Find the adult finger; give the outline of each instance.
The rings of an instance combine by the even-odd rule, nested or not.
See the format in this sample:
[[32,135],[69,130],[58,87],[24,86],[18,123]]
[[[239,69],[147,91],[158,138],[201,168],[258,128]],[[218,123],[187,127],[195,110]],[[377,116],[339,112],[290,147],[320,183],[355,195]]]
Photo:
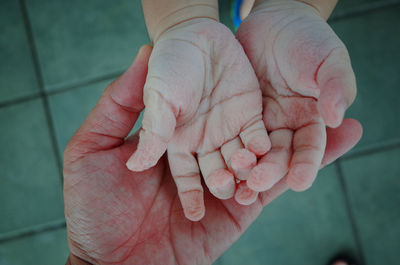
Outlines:
[[78,156],[82,154],[105,150],[113,148],[123,143],[124,139],[129,133],[134,125],[141,111],[144,107],[143,100],[143,88],[147,73],[147,66],[152,48],[146,44],[139,51],[137,56],[132,65],[128,68],[126,72],[107,87],[96,105],[84,122],[72,138],[68,144],[65,152],[67,156]]
[[327,140],[324,157],[321,164],[321,168],[333,162],[355,146],[360,139],[362,135],[362,127],[360,123],[356,120],[352,119],[344,119],[342,123],[339,127],[335,128],[326,128],[327,136]]

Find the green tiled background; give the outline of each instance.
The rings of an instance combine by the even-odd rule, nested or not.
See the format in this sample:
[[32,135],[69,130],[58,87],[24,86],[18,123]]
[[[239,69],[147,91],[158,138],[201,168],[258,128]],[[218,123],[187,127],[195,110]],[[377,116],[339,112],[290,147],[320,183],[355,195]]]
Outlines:
[[1,148],[0,157],[1,164],[0,209],[2,216],[0,220],[0,234],[30,226],[35,226],[55,220],[63,218],[63,204],[62,199],[60,177],[50,140],[49,131],[45,118],[45,113],[41,99],[35,99],[0,109],[0,119],[2,127],[0,141]]
[[[139,0],[89,0],[85,1],[39,0],[1,0],[0,5],[0,227],[0,265],[39,264],[64,264],[68,251],[63,213],[61,178],[61,160],[64,147],[96,102],[106,85],[127,68],[141,44],[149,43]],[[364,127],[364,137],[356,148],[340,160],[322,171],[311,189],[303,193],[289,192],[270,204],[250,228],[215,264],[221,265],[258,264],[285,265],[325,265],[331,256],[343,251],[352,254],[362,264],[400,264],[400,26],[400,0],[341,0],[329,22],[349,49],[358,84],[358,96],[347,115],[359,119]],[[220,0],[221,20],[232,29],[230,1]]]
[[18,1],[0,1],[0,56],[1,60],[0,67],[0,104],[5,101],[21,97],[37,94],[39,91],[29,47],[23,22]]
[[61,0],[27,0],[26,3],[30,22],[35,39],[44,81],[45,89],[50,91],[61,87],[65,87],[105,75],[121,72],[129,66],[141,45],[148,42],[143,14],[139,0],[122,1],[96,0],[71,0],[67,1]]

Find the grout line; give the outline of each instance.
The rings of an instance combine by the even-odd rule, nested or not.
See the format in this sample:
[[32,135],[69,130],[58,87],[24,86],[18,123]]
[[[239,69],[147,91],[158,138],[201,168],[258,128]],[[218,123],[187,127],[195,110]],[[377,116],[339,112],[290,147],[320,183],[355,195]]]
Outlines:
[[350,223],[353,234],[358,252],[358,255],[360,259],[360,263],[363,265],[367,265],[366,261],[364,251],[361,240],[360,235],[356,221],[356,219],[350,202],[349,193],[345,180],[341,164],[341,159],[338,159],[338,160],[335,164],[338,173],[340,185],[342,189],[345,202],[345,206]]
[[61,186],[63,186],[63,159],[60,153],[57,140],[55,131],[55,127],[50,109],[49,101],[47,96],[46,94],[43,98],[43,105],[45,110],[46,118],[49,130],[51,141],[53,147],[53,151],[55,155],[56,163],[59,171],[59,175],[61,183]]
[[19,97],[6,101],[0,103],[0,109],[3,108],[9,107],[9,106],[26,102],[27,101],[28,101],[40,98],[43,95],[40,93],[34,93],[34,94],[27,96]]
[[59,176],[61,180],[61,184],[63,183],[62,178],[62,164],[56,137],[54,126],[47,95],[44,88],[43,74],[40,67],[39,56],[38,56],[31,25],[29,19],[27,8],[24,0],[19,0],[23,23],[24,25],[28,41],[30,51],[32,58],[33,63],[33,67],[35,72],[40,90],[40,94],[42,99],[43,105],[45,111],[45,115],[48,127],[54,155],[55,155],[57,165],[59,172]]
[[124,73],[125,72],[121,70],[111,73],[110,73],[89,79],[70,85],[64,86],[60,86],[58,89],[49,91],[44,91],[44,93],[41,92],[32,94],[33,95],[18,97],[7,101],[1,102],[0,103],[0,109],[3,108],[9,107],[9,106],[22,103],[42,97],[46,96],[48,97],[59,94],[76,89],[86,86],[96,84],[107,80],[114,79],[118,77]]
[[380,10],[388,8],[393,6],[400,5],[400,0],[389,0],[385,1],[376,1],[368,4],[364,4],[356,7],[354,8],[350,8],[339,13],[335,15],[327,21],[329,22],[333,22],[343,20],[351,17],[363,15],[369,13]]
[[44,85],[42,73],[40,68],[38,56],[36,50],[36,46],[33,38],[32,29],[30,23],[26,6],[24,0],[19,0],[20,10],[22,15],[22,19],[27,37],[28,42],[30,51],[32,58],[33,67],[35,72],[39,88],[42,96],[44,91],[44,89],[43,91]]
[[109,73],[99,76],[91,78],[89,78],[85,80],[74,83],[74,84],[55,86],[54,89],[47,92],[47,95],[51,96],[82,87],[95,84],[104,81],[111,79],[114,79],[118,77],[123,74],[126,70],[120,70],[113,72]]
[[15,231],[7,232],[3,234],[0,234],[0,244],[6,242],[6,241],[15,240],[30,236],[44,232],[55,230],[66,227],[66,224],[64,219],[62,219],[38,225],[37,226],[19,229]]

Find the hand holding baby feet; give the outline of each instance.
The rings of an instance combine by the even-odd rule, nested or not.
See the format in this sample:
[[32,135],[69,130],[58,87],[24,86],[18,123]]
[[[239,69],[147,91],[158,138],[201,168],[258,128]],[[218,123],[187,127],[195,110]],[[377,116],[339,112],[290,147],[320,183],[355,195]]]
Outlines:
[[204,214],[203,189],[201,184],[200,171],[206,185],[214,196],[221,199],[233,198],[236,186],[235,177],[244,179],[256,163],[256,156],[264,155],[270,149],[270,142],[262,118],[262,97],[256,76],[241,46],[229,29],[215,20],[204,18],[197,18],[178,24],[160,35],[156,41],[149,61],[147,78],[144,90],[144,98],[145,110],[138,148],[127,163],[128,168],[134,171],[144,171],[155,164],[167,149],[170,169],[177,186],[179,195],[186,217],[192,220],[200,220]]
[[[264,114],[263,118],[271,140],[271,149],[251,172],[247,181],[248,187],[256,191],[264,191],[269,189],[284,177],[290,188],[297,191],[304,190],[311,186],[321,165],[326,145],[326,126],[336,128],[342,123],[344,112],[353,101],[356,93],[356,84],[348,53],[344,45],[315,8],[301,1],[267,1],[256,4],[252,12],[245,20],[239,28],[237,36],[254,68],[263,94]],[[358,140],[361,135],[361,126],[357,133],[348,136]]]

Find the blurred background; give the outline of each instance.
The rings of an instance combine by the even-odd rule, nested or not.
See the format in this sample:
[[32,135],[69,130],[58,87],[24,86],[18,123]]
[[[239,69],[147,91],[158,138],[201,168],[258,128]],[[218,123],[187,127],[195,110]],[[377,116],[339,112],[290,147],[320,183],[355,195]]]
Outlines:
[[[68,253],[62,197],[62,160],[64,147],[96,102],[105,87],[128,67],[142,44],[149,43],[139,0],[19,0],[0,0],[0,265],[36,264],[43,265],[65,264]],[[311,189],[303,193],[288,192],[269,205],[250,228],[215,264],[220,265],[250,264],[295,265],[325,265],[331,257],[340,252],[346,252],[356,257],[360,264],[400,264],[400,26],[400,0],[341,0],[329,22],[349,50],[358,83],[358,97],[346,115],[360,120],[364,127],[364,135],[360,143],[348,154],[332,165],[322,170],[316,182]],[[232,1],[220,1],[221,21],[233,30]]]

